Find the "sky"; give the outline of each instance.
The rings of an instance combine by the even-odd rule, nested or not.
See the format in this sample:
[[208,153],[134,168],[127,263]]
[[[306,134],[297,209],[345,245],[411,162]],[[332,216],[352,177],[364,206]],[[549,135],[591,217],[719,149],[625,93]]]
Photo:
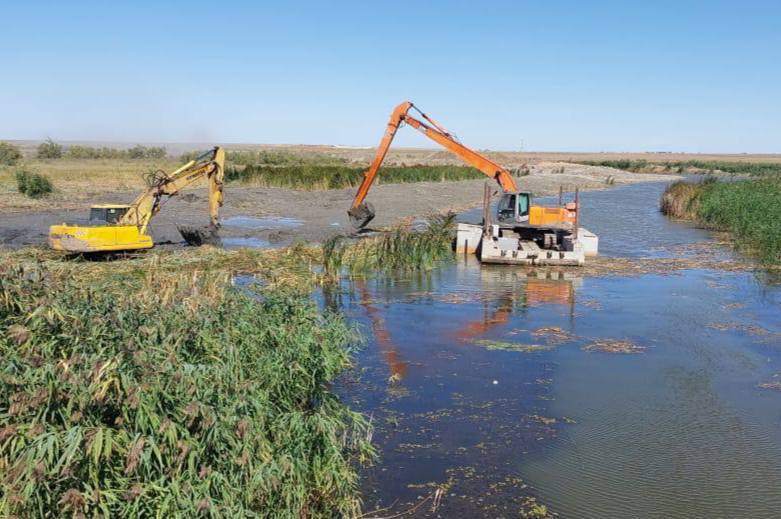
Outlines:
[[[408,99],[460,137],[463,143],[479,149],[538,151],[665,151],[743,153],[781,153],[781,1],[458,1],[245,1],[154,1],[112,2],[3,0],[0,39],[0,139],[38,139],[143,142],[318,144],[376,146],[394,105]],[[398,146],[435,147],[432,142],[408,127],[397,135]]]

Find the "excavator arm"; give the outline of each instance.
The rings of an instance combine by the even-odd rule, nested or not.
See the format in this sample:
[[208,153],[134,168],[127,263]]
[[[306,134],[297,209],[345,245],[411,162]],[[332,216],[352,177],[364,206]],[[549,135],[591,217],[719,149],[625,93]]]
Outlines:
[[[406,101],[397,106],[394,110],[373,160],[369,168],[366,172],[348,214],[353,226],[359,229],[365,226],[373,219],[375,214],[372,205],[364,202],[381,166],[399,127],[404,123],[408,124],[442,146],[451,151],[463,160],[486,175],[496,180],[505,192],[517,192],[518,188],[510,172],[501,166],[457,141],[454,136],[438,123],[416,108],[413,103]],[[427,123],[413,117],[409,113],[412,109],[416,110]]]
[[225,152],[222,148],[216,147],[185,164],[169,175],[161,172],[152,175],[149,180],[150,187],[147,191],[139,195],[122,218],[117,223],[121,225],[137,225],[141,233],[145,233],[151,219],[159,212],[163,195],[171,197],[187,186],[203,178],[208,179],[210,217],[212,226],[218,227],[219,209],[223,203],[223,187]]

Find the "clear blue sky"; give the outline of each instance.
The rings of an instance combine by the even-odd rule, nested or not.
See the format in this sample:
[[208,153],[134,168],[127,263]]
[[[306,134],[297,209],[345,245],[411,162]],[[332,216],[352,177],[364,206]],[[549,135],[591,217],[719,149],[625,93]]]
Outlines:
[[[306,143],[376,146],[392,108],[401,100],[410,99],[474,147],[513,150],[749,152],[781,152],[781,1],[483,1],[237,2],[161,1],[107,2],[7,0],[2,3],[3,23],[0,32],[0,139],[106,140],[111,141]],[[400,133],[399,145],[432,146],[408,127]]]

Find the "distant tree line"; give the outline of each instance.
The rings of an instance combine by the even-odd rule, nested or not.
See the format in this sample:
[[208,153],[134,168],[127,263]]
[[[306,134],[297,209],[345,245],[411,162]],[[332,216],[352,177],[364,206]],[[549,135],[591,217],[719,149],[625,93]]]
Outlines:
[[37,158],[42,159],[57,159],[61,158],[82,159],[159,159],[167,157],[167,150],[163,147],[149,147],[141,145],[136,145],[128,149],[120,149],[105,147],[94,147],[78,145],[73,145],[66,147],[51,140],[47,139],[37,147]]

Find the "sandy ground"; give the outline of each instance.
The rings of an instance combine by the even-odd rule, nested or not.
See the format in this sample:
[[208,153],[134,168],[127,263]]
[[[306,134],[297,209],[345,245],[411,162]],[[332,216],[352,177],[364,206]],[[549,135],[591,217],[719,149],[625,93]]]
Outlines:
[[[352,232],[346,214],[354,195],[354,189],[319,191],[297,191],[288,189],[235,186],[226,186],[225,201],[221,214],[224,223],[220,233],[228,246],[282,245],[296,241],[322,241],[333,235]],[[482,204],[483,179],[457,182],[433,182],[402,184],[374,185],[367,199],[374,204],[377,215],[370,227],[380,228],[415,217],[448,210],[461,211]],[[591,190],[609,188],[607,177],[612,177],[615,185],[658,180],[672,181],[678,177],[671,175],[634,174],[610,168],[543,162],[533,166],[530,175],[520,179],[521,189],[528,190],[537,196],[558,194],[560,184],[567,190],[577,188]],[[42,211],[29,211],[0,214],[0,246],[12,248],[46,243],[49,225],[60,223],[86,223],[90,204],[99,203],[127,203],[136,196],[136,192],[115,192],[98,195],[78,203],[83,207]],[[176,224],[203,225],[208,223],[206,190],[194,189],[169,200],[149,227],[157,244],[179,244],[182,240],[176,228]]]

